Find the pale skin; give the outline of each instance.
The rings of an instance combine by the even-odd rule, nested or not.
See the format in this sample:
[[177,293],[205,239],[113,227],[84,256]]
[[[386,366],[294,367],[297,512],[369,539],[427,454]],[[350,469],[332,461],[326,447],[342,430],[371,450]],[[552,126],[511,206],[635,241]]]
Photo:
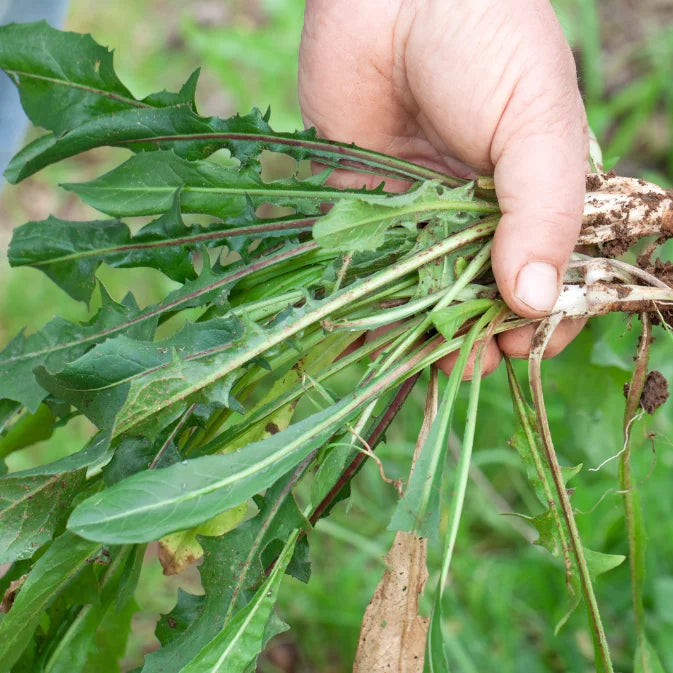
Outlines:
[[[463,177],[492,173],[503,216],[496,232],[492,254],[493,270],[500,292],[512,310],[524,317],[542,317],[552,309],[580,228],[584,199],[588,140],[586,116],[579,90],[573,57],[548,0],[307,0],[299,63],[299,99],[306,126],[316,126],[320,135],[388,153]],[[533,326],[504,333],[488,343],[484,367],[486,374],[497,368],[503,354],[526,358],[534,330]],[[566,321],[555,331],[545,356],[556,355],[579,333],[582,321]],[[337,181],[374,186],[378,178],[336,177]],[[439,364],[448,373],[456,356],[447,356]],[[400,190],[406,185],[388,182],[387,189]]]

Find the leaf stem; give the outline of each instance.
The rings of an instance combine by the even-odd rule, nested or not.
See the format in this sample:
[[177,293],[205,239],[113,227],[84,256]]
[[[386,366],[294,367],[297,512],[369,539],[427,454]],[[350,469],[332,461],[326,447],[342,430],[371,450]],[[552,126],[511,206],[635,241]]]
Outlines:
[[652,337],[650,320],[647,312],[642,312],[640,316],[642,325],[642,330],[633,374],[629,386],[623,422],[624,446],[619,465],[619,483],[623,501],[628,541],[632,599],[638,656],[642,657],[641,668],[644,673],[649,672],[645,627],[645,615],[643,602],[645,529],[638,494],[632,480],[631,459],[631,439],[633,422],[638,410],[647,372],[647,368]]
[[562,314],[553,314],[541,322],[534,336],[529,361],[529,380],[542,440],[550,470],[552,474],[557,494],[570,536],[573,552],[577,565],[581,583],[593,632],[597,658],[601,661],[605,673],[614,673],[607,640],[584,551],[581,539],[555,450],[548,423],[541,382],[541,362],[542,356],[552,334],[562,319]]

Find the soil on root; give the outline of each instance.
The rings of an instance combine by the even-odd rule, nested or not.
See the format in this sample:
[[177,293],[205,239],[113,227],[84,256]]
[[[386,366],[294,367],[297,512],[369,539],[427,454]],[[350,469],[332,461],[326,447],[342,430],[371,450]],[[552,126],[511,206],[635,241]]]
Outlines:
[[[651,370],[647,375],[644,383],[639,405],[644,410],[651,416],[655,411],[666,402],[669,396],[668,384],[666,379],[660,371],[656,370]],[[624,394],[626,398],[629,392],[630,386],[628,382],[624,386]]]

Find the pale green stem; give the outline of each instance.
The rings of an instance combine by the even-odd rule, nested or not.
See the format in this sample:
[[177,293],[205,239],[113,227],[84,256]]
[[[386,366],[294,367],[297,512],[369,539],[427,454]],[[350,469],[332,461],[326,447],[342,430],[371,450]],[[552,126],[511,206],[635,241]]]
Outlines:
[[445,550],[439,584],[439,592],[443,593],[446,585],[462,513],[468,480],[474,439],[481,381],[487,343],[492,336],[497,326],[504,318],[509,309],[499,308],[499,313],[490,323],[484,334],[476,359],[470,389],[466,421],[461,453],[456,470],[456,477],[450,509],[449,522],[445,544]]

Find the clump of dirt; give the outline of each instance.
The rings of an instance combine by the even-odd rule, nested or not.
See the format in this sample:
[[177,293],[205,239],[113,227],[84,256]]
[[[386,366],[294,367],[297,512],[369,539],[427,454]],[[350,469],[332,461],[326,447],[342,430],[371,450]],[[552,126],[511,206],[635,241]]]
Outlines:
[[603,182],[599,175],[595,174],[589,174],[586,178],[586,192],[596,191],[600,189],[603,183]]
[[[666,402],[669,397],[668,383],[665,377],[657,370],[651,370],[647,375],[644,383],[639,405],[642,408],[651,416],[655,411]],[[624,384],[624,394],[627,398],[630,388],[629,383]]]
[[601,254],[606,257],[611,258],[621,256],[626,252],[636,243],[638,239],[630,234],[629,227],[625,221],[614,224],[615,238],[600,245]]
[[659,407],[665,403],[669,396],[668,385],[666,378],[657,370],[648,372],[643,388],[640,401],[640,405],[648,414],[652,415]]

